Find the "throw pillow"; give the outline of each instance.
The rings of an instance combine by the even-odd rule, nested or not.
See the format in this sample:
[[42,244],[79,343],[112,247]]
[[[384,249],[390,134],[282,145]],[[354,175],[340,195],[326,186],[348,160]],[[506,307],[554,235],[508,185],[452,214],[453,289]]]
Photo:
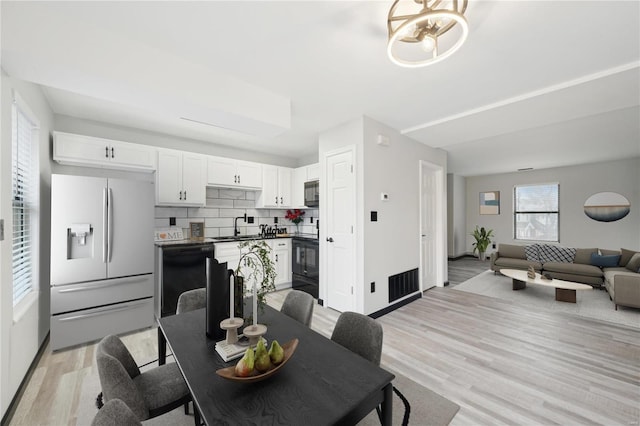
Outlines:
[[576,253],[576,249],[547,244],[543,244],[545,245],[540,245],[539,250],[540,261],[544,263],[549,262],[571,263],[575,261],[574,260]]
[[619,258],[620,260],[620,255],[599,255],[595,253],[591,253],[591,265],[602,267],[614,267],[618,266]]
[[625,267],[633,272],[640,273],[640,253],[637,253],[633,255],[633,256],[627,264]]
[[534,245],[529,245],[525,246],[525,250],[526,258],[529,261],[537,262],[540,260],[539,251],[539,244],[532,244]]
[[636,252],[631,250],[629,250],[622,248],[621,251],[621,257],[620,261],[619,266],[626,266]]

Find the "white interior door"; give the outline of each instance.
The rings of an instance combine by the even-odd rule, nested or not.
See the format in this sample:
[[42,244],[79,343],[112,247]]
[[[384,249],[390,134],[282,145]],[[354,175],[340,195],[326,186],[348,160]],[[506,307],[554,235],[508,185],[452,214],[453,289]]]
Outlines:
[[420,279],[422,291],[435,286],[437,282],[438,256],[437,246],[438,212],[439,205],[437,195],[437,172],[422,161],[420,164],[420,177],[421,181],[420,188],[420,230],[421,234],[420,243],[420,254],[421,258],[420,271]]
[[342,312],[353,310],[355,305],[355,267],[356,263],[354,231],[355,223],[355,176],[353,172],[353,150],[336,153],[330,153],[326,156],[327,214],[326,252],[327,256],[327,306]]

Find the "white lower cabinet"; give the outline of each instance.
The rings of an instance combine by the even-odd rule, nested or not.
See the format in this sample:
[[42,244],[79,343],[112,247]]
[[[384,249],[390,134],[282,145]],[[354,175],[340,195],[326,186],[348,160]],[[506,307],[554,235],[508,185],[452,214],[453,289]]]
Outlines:
[[[291,282],[292,268],[291,264],[292,246],[290,238],[265,239],[271,250],[271,256],[276,272],[275,285],[277,290],[289,287]],[[238,247],[239,242],[223,242],[221,243],[214,243],[214,257],[220,263],[227,262],[229,269],[236,269],[242,253]],[[247,292],[252,288],[253,283],[245,283]]]
[[291,263],[292,253],[292,246],[290,238],[280,238],[278,239],[270,240],[269,243],[272,249],[271,255],[275,265],[276,273],[275,285],[278,290],[283,288],[290,287],[292,276],[292,267]]

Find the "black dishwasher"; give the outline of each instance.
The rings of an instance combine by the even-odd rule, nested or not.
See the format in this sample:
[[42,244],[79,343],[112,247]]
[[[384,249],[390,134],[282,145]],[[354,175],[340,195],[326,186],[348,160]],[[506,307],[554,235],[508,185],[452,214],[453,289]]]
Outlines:
[[189,245],[180,245],[163,247],[162,252],[161,308],[161,317],[172,315],[176,313],[177,300],[182,292],[198,288],[205,288],[207,283],[206,264],[207,258],[214,258],[214,248],[213,244],[193,244]]
[[310,294],[317,299],[319,294],[319,245],[317,240],[311,239],[294,238],[292,242],[292,287]]

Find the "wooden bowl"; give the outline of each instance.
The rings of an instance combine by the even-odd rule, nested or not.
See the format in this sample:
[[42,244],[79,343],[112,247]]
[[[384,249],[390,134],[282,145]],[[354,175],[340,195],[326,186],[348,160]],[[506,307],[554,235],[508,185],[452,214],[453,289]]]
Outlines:
[[235,365],[217,370],[216,374],[226,379],[237,382],[251,383],[263,380],[275,374],[286,364],[293,354],[298,346],[299,340],[296,338],[282,345],[284,353],[284,357],[282,362],[276,366],[272,366],[268,371],[261,373],[254,369],[252,375],[244,377],[237,376],[235,372]]

